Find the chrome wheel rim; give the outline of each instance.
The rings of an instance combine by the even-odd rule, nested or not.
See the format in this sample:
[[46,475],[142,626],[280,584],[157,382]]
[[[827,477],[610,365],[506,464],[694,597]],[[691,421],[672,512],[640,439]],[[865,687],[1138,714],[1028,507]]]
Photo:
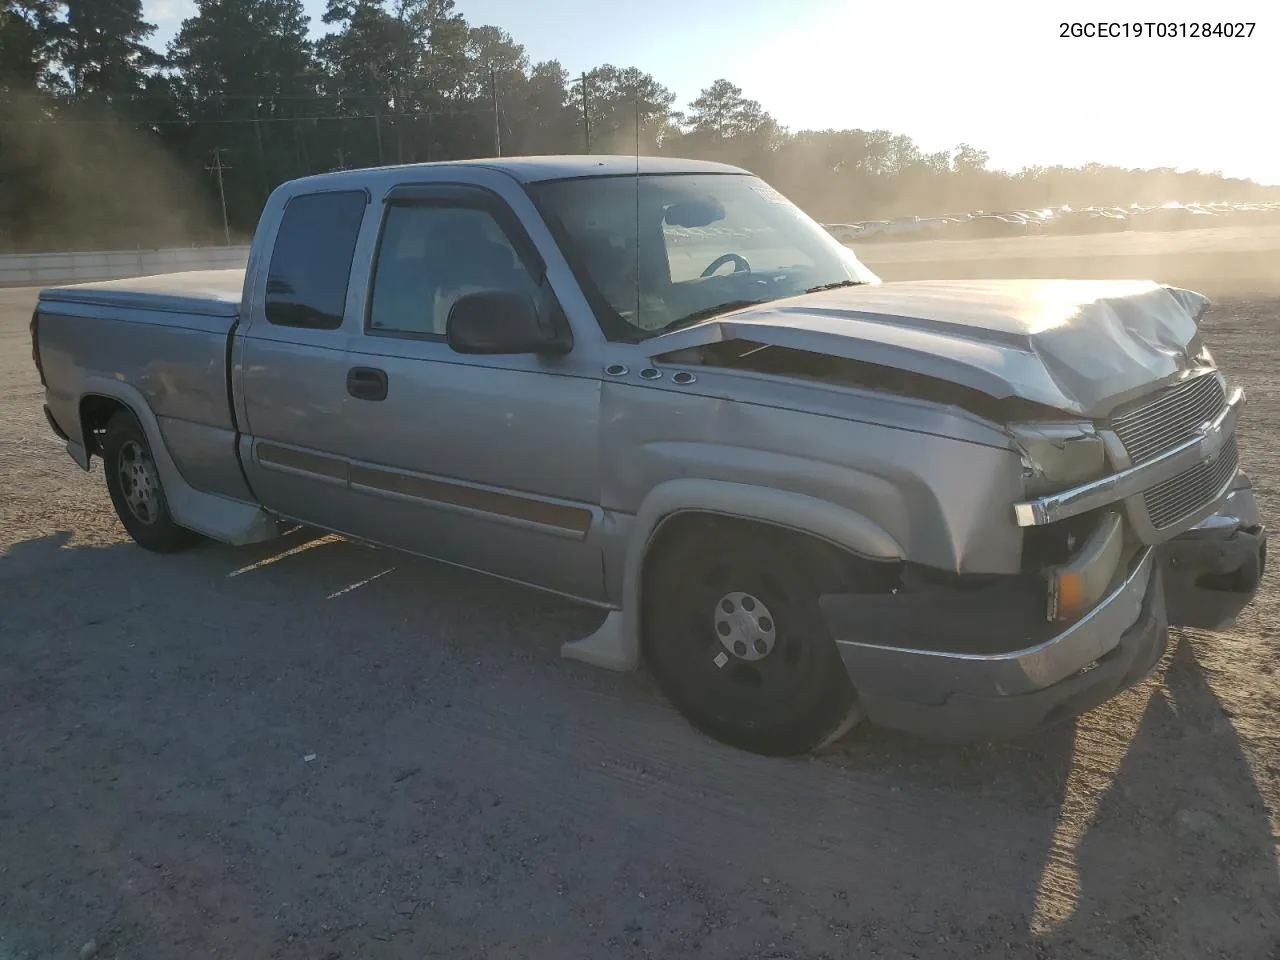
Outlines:
[[130,440],[121,445],[117,466],[117,474],[125,502],[132,516],[140,522],[148,525],[156,522],[160,515],[160,485],[157,471],[149,455],[137,441]]

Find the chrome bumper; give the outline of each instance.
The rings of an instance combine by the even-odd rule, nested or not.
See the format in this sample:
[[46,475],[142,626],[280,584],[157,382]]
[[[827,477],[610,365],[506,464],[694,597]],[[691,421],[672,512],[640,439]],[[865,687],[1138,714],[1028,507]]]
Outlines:
[[[1148,461],[1072,489],[1014,504],[1015,520],[1020,527],[1028,527],[1049,524],[1140,495],[1145,491],[1186,471],[1199,462],[1216,458],[1229,437],[1233,434],[1245,399],[1244,391],[1236,387],[1218,418],[1203,427],[1192,437]],[[1212,503],[1216,505],[1231,488],[1233,477]],[[1207,505],[1204,512],[1212,512]]]
[[859,624],[838,622],[850,616],[828,613],[826,618],[843,660],[857,689],[920,703],[940,703],[957,694],[978,697],[1009,697],[1039,691],[1079,672],[1112,651],[1139,618],[1149,591],[1153,588],[1154,548],[1147,547],[1138,555],[1124,579],[1099,604],[1060,633],[1031,647],[1006,653],[982,654],[905,648],[860,643],[849,638],[858,634]]
[[867,691],[861,700],[869,719],[878,724],[937,739],[952,740],[995,740],[1022,737],[1092,709],[1148,676],[1165,653],[1169,636],[1161,578],[1153,575],[1137,619],[1105,656],[1051,686],[1014,696],[973,696],[958,692],[937,703],[923,703]]

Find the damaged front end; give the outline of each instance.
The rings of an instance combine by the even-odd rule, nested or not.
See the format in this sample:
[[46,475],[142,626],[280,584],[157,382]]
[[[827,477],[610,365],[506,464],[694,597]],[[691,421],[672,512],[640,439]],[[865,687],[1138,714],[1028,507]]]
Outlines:
[[1164,654],[1168,632],[1165,597],[1156,548],[1138,541],[1119,509],[1068,518],[1027,532],[1022,571],[1017,575],[984,576],[950,574],[906,564],[897,588],[887,594],[831,594],[820,599],[821,608],[870,719],[884,726],[947,739],[995,739],[1020,736],[1088,710],[1146,676]]
[[974,574],[958,548],[950,571],[906,560],[891,590],[825,595],[819,604],[871,721],[927,735],[967,739],[1018,736],[1091,708],[1149,674],[1165,651],[1169,625],[1220,628],[1253,598],[1265,565],[1266,537],[1247,477],[1239,471],[1236,429],[1245,394],[1228,386],[1199,339],[1197,323],[1207,301],[1187,291],[1144,285],[1103,288],[1107,296],[1090,301],[1090,288],[999,285],[995,281],[962,289],[925,285],[842,293],[842,302],[731,316],[717,329],[666,336],[662,360],[806,380],[958,408],[999,427],[1021,468],[1022,498],[985,520],[988,531],[1021,529],[1021,552],[1002,573]]
[[1236,476],[1226,502],[1214,513],[1191,529],[1171,539],[1160,547],[1159,553],[1168,594],[1167,604],[1171,624],[1204,629],[1224,629],[1255,597],[1266,568],[1266,527],[1261,521],[1249,476],[1241,472]]
[[826,595],[820,604],[869,719],[883,726],[946,739],[998,739],[1021,736],[1088,710],[1146,676],[1163,655],[1168,635],[1163,585],[1151,547],[1134,550],[1118,569],[1100,602],[1068,627],[1045,619],[1044,582],[1033,575],[961,590],[912,590],[890,595]]
[[1015,521],[1024,529],[1023,573],[991,578],[955,577],[948,583],[914,572],[891,594],[876,597],[854,594],[824,596],[822,609],[871,718],[884,724],[936,736],[969,738],[1020,735],[1088,709],[1146,676],[1164,653],[1168,625],[1219,628],[1230,621],[1255,595],[1265,566],[1266,536],[1248,478],[1238,470],[1235,428],[1244,397],[1214,369],[1196,371],[1094,422],[1015,423],[1007,426],[1021,461],[1028,498],[1014,506]]
[[1231,389],[1216,368],[1194,370],[1152,395],[1119,407],[1099,423],[1098,437],[1105,447],[1108,473],[1067,488],[1031,497],[1015,506],[1016,521],[1028,532],[1047,529],[1070,518],[1095,515],[1101,510],[1120,508],[1135,539],[1155,547],[1166,584],[1170,586],[1169,613],[1171,625],[1217,629],[1230,622],[1255,594],[1265,565],[1266,537],[1248,476],[1240,470],[1236,428],[1245,399],[1242,389]]

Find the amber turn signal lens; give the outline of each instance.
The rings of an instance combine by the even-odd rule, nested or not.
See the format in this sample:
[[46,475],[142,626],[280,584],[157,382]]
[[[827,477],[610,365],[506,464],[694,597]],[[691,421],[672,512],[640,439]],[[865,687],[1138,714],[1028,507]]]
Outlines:
[[1124,540],[1122,520],[1118,512],[1110,512],[1101,516],[1095,528],[1071,559],[1063,565],[1051,568],[1046,573],[1048,592],[1048,620],[1060,623],[1070,623],[1079,619],[1100,602],[1107,593],[1122,558]]
[[1051,591],[1054,598],[1054,619],[1067,622],[1073,621],[1086,612],[1088,600],[1084,578],[1081,573],[1073,571],[1059,571],[1051,585]]

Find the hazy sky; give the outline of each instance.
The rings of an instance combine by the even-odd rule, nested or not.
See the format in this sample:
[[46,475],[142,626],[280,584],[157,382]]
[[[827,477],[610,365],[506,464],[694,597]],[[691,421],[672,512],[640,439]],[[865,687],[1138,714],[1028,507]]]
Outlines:
[[[989,151],[993,166],[1015,169],[1034,164],[1101,162],[1132,166],[1196,167],[1280,185],[1280,78],[1280,6],[1273,0],[1156,0],[1086,0],[1052,5],[1015,0],[640,0],[458,0],[457,8],[473,24],[491,23],[510,32],[534,60],[557,59],[573,73],[607,62],[647,70],[686,102],[715,79],[727,76],[787,127],[887,129],[908,134],[929,152],[966,142]],[[1226,19],[1257,24],[1250,38],[1061,39],[1059,24],[1063,21],[1216,22]],[[194,7],[190,0],[143,0],[164,42]],[[325,0],[304,0],[316,30]]]

